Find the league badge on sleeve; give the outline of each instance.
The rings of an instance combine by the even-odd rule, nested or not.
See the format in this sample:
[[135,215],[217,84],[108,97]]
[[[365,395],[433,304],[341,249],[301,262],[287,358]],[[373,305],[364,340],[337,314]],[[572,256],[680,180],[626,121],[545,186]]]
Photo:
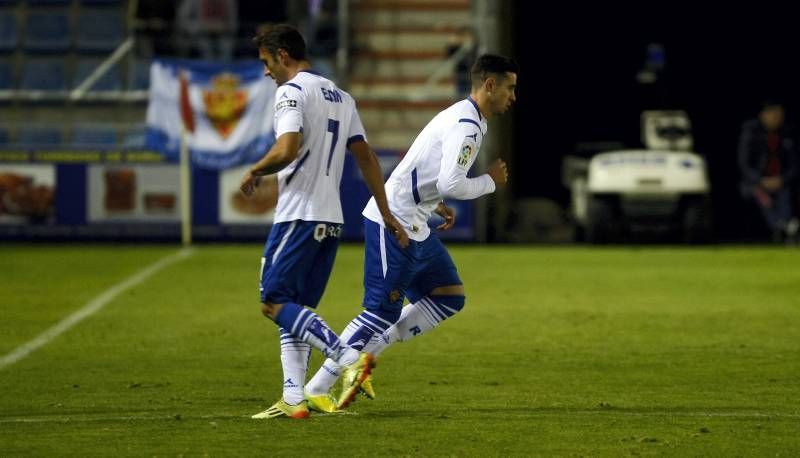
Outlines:
[[473,150],[472,145],[468,144],[464,144],[462,147],[457,159],[457,165],[463,168],[468,166]]

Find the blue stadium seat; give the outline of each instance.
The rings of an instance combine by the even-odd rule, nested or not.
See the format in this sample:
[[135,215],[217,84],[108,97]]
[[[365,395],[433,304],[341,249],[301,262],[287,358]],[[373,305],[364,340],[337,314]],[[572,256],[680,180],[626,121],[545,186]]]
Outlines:
[[70,143],[73,146],[111,147],[117,145],[117,128],[111,125],[98,123],[86,124],[76,125],[72,130],[72,135]]
[[16,49],[18,41],[18,30],[16,16],[15,12],[12,10],[0,10],[0,52],[8,52]]
[[21,145],[28,146],[53,145],[57,145],[61,144],[63,139],[61,129],[57,127],[47,126],[23,126],[18,129],[17,143]]
[[[95,91],[110,91],[122,89],[122,79],[119,67],[116,65],[112,67],[92,85],[89,89]],[[78,60],[75,75],[73,79],[72,87],[74,88],[81,84],[103,61],[102,59],[92,59],[86,58]]]
[[145,148],[146,124],[135,124],[126,128],[122,144],[123,148],[137,149]]
[[66,11],[39,11],[29,12],[27,17],[25,42],[24,46],[26,50],[34,52],[62,52],[68,50],[71,45],[71,38],[69,32],[69,19]]
[[10,135],[9,129],[4,126],[0,125],[0,146],[4,146],[8,144],[9,143]]
[[13,68],[12,63],[6,60],[0,60],[0,90],[6,90],[14,88]]
[[98,9],[96,10],[84,10],[79,17],[78,22],[78,30],[76,42],[76,49],[81,52],[110,52],[117,48],[124,38],[124,29],[123,18],[119,9]]
[[50,91],[67,89],[67,82],[65,62],[61,59],[53,58],[55,59],[28,59],[23,66],[21,82],[21,89],[28,90],[41,90]]
[[150,86],[150,73],[151,61],[144,59],[134,59],[130,64],[128,70],[128,90],[148,90]]

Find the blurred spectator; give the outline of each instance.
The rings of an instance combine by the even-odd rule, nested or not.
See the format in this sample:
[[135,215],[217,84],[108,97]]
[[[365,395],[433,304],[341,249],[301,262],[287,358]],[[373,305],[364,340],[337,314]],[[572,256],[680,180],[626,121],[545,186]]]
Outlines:
[[136,5],[134,28],[136,36],[137,56],[146,59],[150,59],[157,55],[173,55],[175,51],[172,42],[173,25],[175,18],[175,8],[174,3],[161,0],[139,0]]
[[336,56],[339,45],[338,4],[338,0],[300,0],[288,2],[288,18],[290,23],[296,24],[307,41],[307,52],[313,68],[324,76],[333,79],[337,78]]
[[239,24],[237,36],[237,40],[234,53],[234,59],[240,59],[251,60],[257,57],[252,39],[256,34],[259,26],[265,23],[280,23],[289,21],[288,10],[296,4],[301,4],[305,2],[293,0],[270,0],[268,9],[264,7],[265,3],[264,0],[239,0],[238,4]]
[[339,44],[339,33],[337,16],[338,10],[338,0],[311,0],[309,4],[310,19],[309,26],[309,34],[310,40],[308,51],[313,65],[322,74],[330,78],[336,78],[336,56]]
[[464,99],[471,93],[471,76],[470,71],[473,63],[477,56],[476,54],[477,48],[474,42],[474,35],[471,27],[464,26],[451,36],[447,44],[446,53],[449,58],[457,53],[461,53],[461,58],[457,60],[454,69],[454,73],[456,89],[456,99]]
[[203,59],[209,60],[228,61],[232,60],[234,48],[238,27],[238,0],[182,0],[178,9],[176,22],[179,35],[179,53],[185,57],[191,56],[193,50],[199,51],[199,56]]
[[743,125],[738,148],[738,161],[742,177],[741,190],[744,197],[755,202],[760,210],[767,225],[772,234],[773,241],[780,241],[787,237],[795,239],[798,223],[792,212],[792,185],[797,173],[797,153],[796,138],[792,129],[786,124],[784,106],[779,102],[770,100],[763,103],[758,118],[746,121]]

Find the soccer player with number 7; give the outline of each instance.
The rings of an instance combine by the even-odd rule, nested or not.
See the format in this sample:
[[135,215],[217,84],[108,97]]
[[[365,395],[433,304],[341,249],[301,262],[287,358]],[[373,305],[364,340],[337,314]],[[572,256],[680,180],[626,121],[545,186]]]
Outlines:
[[[376,198],[370,200],[363,212],[365,232],[364,311],[351,321],[341,335],[342,340],[353,348],[361,349],[377,357],[388,345],[407,340],[431,330],[461,310],[466,302],[464,288],[451,257],[437,235],[430,231],[427,220],[434,211],[445,219],[438,229],[445,230],[453,226],[456,214],[444,203],[443,198],[468,200],[490,193],[507,182],[506,164],[499,158],[489,166],[485,174],[471,179],[467,175],[475,160],[487,131],[487,119],[508,109],[515,100],[518,66],[513,60],[498,55],[487,54],[479,57],[471,69],[472,90],[469,97],[452,105],[433,118],[415,139],[409,150],[385,183],[390,211],[405,227],[411,240],[406,248],[393,238],[393,227],[386,224],[381,202]],[[342,374],[344,391],[337,404],[340,410],[353,401],[347,388],[359,374],[329,358],[307,385],[306,397],[311,405],[323,405],[322,399],[332,399],[331,388]],[[370,375],[360,385],[360,391],[370,398],[375,398]],[[402,306],[406,296],[411,305]]]
[[[345,389],[343,404],[348,404],[357,393],[362,382],[369,376],[374,363],[373,356],[346,345],[312,309],[318,305],[332,269],[343,221],[339,190],[343,167],[345,149],[349,149],[357,162],[381,215],[381,223],[388,228],[399,247],[408,245],[408,237],[402,226],[390,213],[383,183],[383,175],[376,156],[367,143],[366,135],[352,97],[328,79],[312,71],[306,56],[306,45],[302,36],[294,27],[284,24],[266,25],[254,38],[267,77],[272,77],[279,86],[276,92],[274,126],[276,141],[267,153],[242,178],[240,189],[247,196],[252,195],[262,176],[277,173],[279,192],[274,221],[261,260],[260,293],[262,313],[279,325],[284,386],[282,398],[272,406],[252,418],[309,417],[308,403],[304,398],[304,385],[311,346],[320,350],[331,360],[357,374]],[[327,411],[335,406],[321,406]]]

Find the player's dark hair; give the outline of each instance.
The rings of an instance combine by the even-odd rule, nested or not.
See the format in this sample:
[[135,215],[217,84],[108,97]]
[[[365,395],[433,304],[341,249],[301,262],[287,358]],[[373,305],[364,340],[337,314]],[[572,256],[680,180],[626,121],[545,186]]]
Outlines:
[[778,108],[784,108],[784,105],[780,99],[776,97],[768,97],[763,99],[762,100],[760,106],[761,111]]
[[477,58],[471,69],[471,79],[473,88],[480,87],[486,79],[493,76],[498,80],[504,78],[507,72],[519,74],[519,66],[514,60],[500,55],[492,54],[483,54]]
[[272,56],[276,56],[279,49],[284,49],[290,57],[296,60],[306,60],[306,44],[304,38],[296,28],[287,24],[273,24],[271,23],[260,26],[257,31],[256,36],[252,39],[254,44],[260,49],[264,47]]

